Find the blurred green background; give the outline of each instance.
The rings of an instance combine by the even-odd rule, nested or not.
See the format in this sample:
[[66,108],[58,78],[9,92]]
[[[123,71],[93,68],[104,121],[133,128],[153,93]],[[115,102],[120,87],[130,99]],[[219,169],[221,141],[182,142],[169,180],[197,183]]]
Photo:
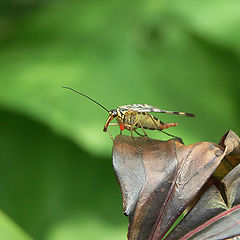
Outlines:
[[[240,4],[239,0],[167,1],[150,0],[146,1],[85,1],[63,0],[48,1],[44,0],[0,0],[0,7],[0,210],[0,240],[23,240],[27,239],[54,240],[95,240],[126,239],[128,220],[122,213],[122,207],[120,190],[114,175],[111,163],[112,142],[108,135],[102,131],[107,115],[105,111],[88,100],[61,87],[68,86],[78,90],[92,97],[109,109],[122,105],[136,103],[146,103],[168,110],[192,112],[198,116],[194,119],[161,114],[156,115],[164,122],[178,122],[180,126],[168,130],[169,133],[182,137],[186,144],[201,141],[209,141],[218,142],[223,134],[231,128],[239,135],[239,125],[240,113],[239,109],[240,41]],[[148,132],[151,137],[161,139],[168,139],[159,132]],[[120,131],[112,126],[111,131],[114,136]]]

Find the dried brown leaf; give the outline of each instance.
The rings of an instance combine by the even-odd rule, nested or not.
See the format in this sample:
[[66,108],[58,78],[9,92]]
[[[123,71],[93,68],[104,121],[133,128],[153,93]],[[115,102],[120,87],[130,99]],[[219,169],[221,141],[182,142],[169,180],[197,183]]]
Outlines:
[[[238,202],[235,197],[239,195],[238,186],[238,171],[225,178],[221,184],[228,189],[224,197],[217,187],[213,186],[214,181],[210,181],[217,168],[219,172],[217,176],[225,176],[219,166],[222,160],[231,158],[238,162],[239,156],[239,138],[230,130],[222,139],[220,145],[209,142],[202,142],[186,146],[175,139],[167,141],[151,140],[144,138],[133,138],[120,135],[114,140],[113,155],[113,164],[116,175],[120,185],[123,201],[123,211],[129,218],[129,224],[128,239],[153,239],[162,239],[166,233],[180,215],[190,205],[192,209],[188,215],[168,237],[168,239],[177,239],[209,219],[229,208],[226,203]],[[194,216],[199,217],[193,220]],[[201,213],[201,217],[197,216]]]

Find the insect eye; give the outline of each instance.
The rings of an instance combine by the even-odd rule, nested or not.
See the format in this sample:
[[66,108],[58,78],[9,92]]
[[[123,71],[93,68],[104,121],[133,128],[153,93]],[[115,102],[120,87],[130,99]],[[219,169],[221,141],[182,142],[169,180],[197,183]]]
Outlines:
[[116,117],[118,114],[116,110],[110,110],[109,113],[111,115],[114,117]]

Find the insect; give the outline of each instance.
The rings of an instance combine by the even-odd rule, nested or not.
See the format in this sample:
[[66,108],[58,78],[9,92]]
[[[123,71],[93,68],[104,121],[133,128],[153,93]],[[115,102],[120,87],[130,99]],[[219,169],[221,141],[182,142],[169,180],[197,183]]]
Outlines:
[[[63,87],[83,96],[89,99],[97,104],[101,107],[106,111],[107,111],[109,115],[103,129],[104,132],[108,132],[113,141],[113,137],[107,127],[111,125],[115,127],[116,125],[120,127],[121,134],[124,129],[131,131],[131,135],[133,139],[133,131],[137,133],[138,135],[142,136],[148,136],[145,129],[155,130],[159,130],[168,135],[174,137],[176,137],[163,131],[165,129],[179,125],[176,123],[164,123],[160,120],[151,114],[149,114],[153,112],[160,113],[165,113],[185,116],[190,117],[195,117],[195,115],[191,113],[180,112],[163,110],[153,106],[145,104],[138,104],[126,105],[120,106],[116,109],[109,110],[99,103],[93,99],[88,96],[73,89],[69,87]],[[137,132],[140,127],[145,135],[143,135]],[[111,121],[116,118],[117,123],[112,123]]]

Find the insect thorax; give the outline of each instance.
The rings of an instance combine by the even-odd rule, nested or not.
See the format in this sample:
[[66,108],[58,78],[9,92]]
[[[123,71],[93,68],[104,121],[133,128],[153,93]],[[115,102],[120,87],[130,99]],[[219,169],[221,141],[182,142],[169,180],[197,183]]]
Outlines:
[[124,119],[125,111],[123,111],[118,108],[116,110],[118,114],[117,119],[119,120],[123,120]]
[[136,124],[138,117],[137,119],[138,114],[137,112],[128,110],[127,109],[125,110],[121,109],[120,111],[119,107],[117,110],[118,114],[117,119],[118,123],[123,123],[128,130],[128,127],[127,126],[135,125],[135,122]]

